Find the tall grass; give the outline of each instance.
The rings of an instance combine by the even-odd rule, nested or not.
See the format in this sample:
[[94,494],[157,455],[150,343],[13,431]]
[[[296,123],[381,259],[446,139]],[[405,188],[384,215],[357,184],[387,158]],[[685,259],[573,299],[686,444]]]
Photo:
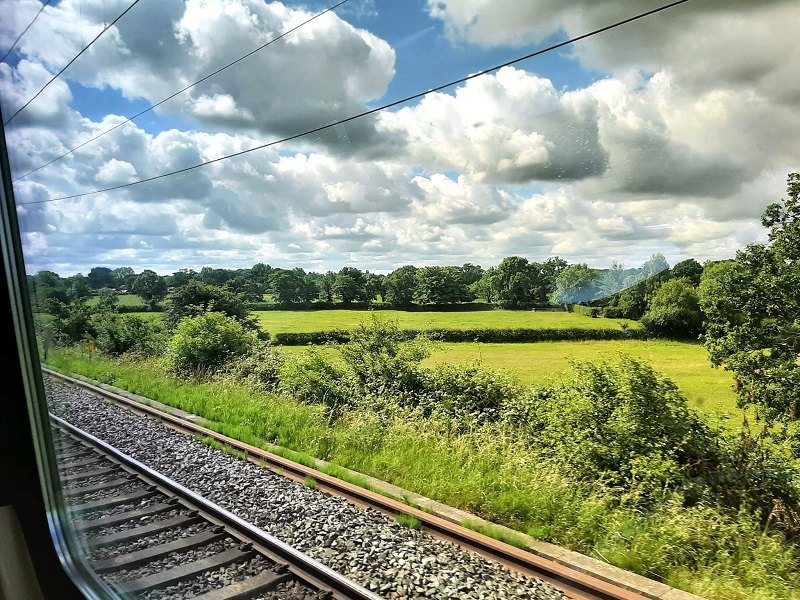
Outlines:
[[388,416],[358,409],[331,423],[321,407],[301,404],[286,398],[257,392],[233,381],[189,382],[171,379],[157,361],[132,362],[87,356],[75,350],[60,350],[51,354],[49,363],[62,372],[76,372],[186,410],[214,422],[214,428],[255,445],[280,444],[301,458],[314,456],[384,480],[550,542],[554,542],[670,584],[715,599],[800,599],[797,550],[779,534],[763,532],[752,515],[727,513],[703,504],[688,509],[669,500],[646,511],[623,507],[590,485],[576,483],[547,468],[535,453],[501,425],[484,425],[465,432],[454,430],[448,421],[420,418],[407,411]]

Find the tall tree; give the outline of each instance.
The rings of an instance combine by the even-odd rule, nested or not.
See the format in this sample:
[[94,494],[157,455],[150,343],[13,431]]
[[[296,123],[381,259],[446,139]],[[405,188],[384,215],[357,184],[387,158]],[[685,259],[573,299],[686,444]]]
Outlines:
[[527,259],[517,256],[511,256],[503,259],[496,268],[491,280],[494,291],[494,302],[503,308],[522,308],[532,303],[532,289],[535,284],[534,277],[535,271]]
[[130,290],[136,277],[135,270],[131,267],[121,267],[113,269],[112,274],[115,288],[118,289],[124,288]]
[[469,298],[469,293],[467,287],[463,281],[461,272],[458,267],[449,267],[433,266],[419,269],[416,275],[416,288],[414,294],[415,301],[419,304],[451,304],[461,302]]
[[395,306],[402,307],[406,307],[412,304],[416,287],[416,274],[418,269],[412,265],[406,265],[395,270],[388,275],[385,280],[386,301]]
[[694,257],[680,262],[673,266],[671,270],[672,277],[677,278],[687,278],[693,286],[697,287],[700,283],[703,271],[703,267]]
[[751,245],[737,253],[735,261],[712,264],[705,268],[699,289],[700,301],[707,318],[706,347],[713,363],[733,372],[736,381],[738,398],[742,405],[756,404],[766,408],[769,416],[797,420],[800,383],[800,245],[800,173],[790,173],[787,182],[787,198],[768,207],[761,218],[762,225],[769,230],[768,243]]
[[575,304],[591,300],[596,297],[598,289],[598,271],[590,268],[584,263],[573,265],[561,272],[556,278],[556,288],[552,296],[553,302],[560,304]]
[[157,304],[167,296],[167,285],[165,280],[152,270],[145,270],[137,276],[133,283],[133,293],[137,295],[141,298],[149,305],[152,310]]
[[98,290],[102,288],[112,288],[115,284],[113,272],[110,268],[104,267],[93,267],[90,271],[87,277],[88,277],[89,286],[94,290]]

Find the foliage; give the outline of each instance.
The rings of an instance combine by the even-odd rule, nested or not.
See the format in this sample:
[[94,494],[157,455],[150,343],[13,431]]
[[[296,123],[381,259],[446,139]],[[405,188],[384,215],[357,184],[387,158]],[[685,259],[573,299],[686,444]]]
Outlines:
[[576,304],[571,307],[573,312],[581,315],[590,317],[595,318],[600,316],[602,311],[599,307],[585,306],[578,304]]
[[423,267],[416,272],[416,283],[414,295],[415,302],[419,304],[452,304],[472,299],[459,269],[454,267],[435,267]]
[[256,334],[246,329],[238,320],[218,312],[207,312],[195,317],[187,317],[181,320],[168,344],[171,366],[178,373],[187,374],[218,369],[234,357],[244,356],[256,343]]
[[229,363],[227,367],[228,374],[245,381],[265,391],[278,391],[280,387],[280,372],[286,361],[283,356],[275,348],[264,342],[259,342],[245,355]]
[[166,345],[166,340],[159,322],[153,321],[148,321],[132,315],[124,315],[108,312],[94,313],[90,320],[95,332],[95,340],[97,349],[109,355],[116,356],[131,352],[144,356],[153,356],[163,353]]
[[291,271],[282,271],[277,273],[270,279],[271,283],[271,288],[278,302],[285,305],[310,302],[318,296],[319,290],[312,280],[303,274]]
[[363,394],[389,395],[398,399],[403,404],[414,404],[418,402],[419,394],[425,389],[425,382],[420,363],[430,353],[424,342],[402,343],[407,337],[406,332],[400,330],[396,322],[381,319],[374,315],[371,320],[360,325],[350,332],[350,341],[341,350],[342,358],[351,371]]
[[707,317],[706,345],[713,363],[733,372],[737,383],[737,393],[742,405],[754,404],[766,408],[769,416],[793,420],[797,418],[800,383],[800,246],[800,172],[788,175],[787,198],[768,207],[762,218],[762,224],[769,229],[769,243],[765,245],[752,245],[737,253],[735,262],[709,265],[704,272],[700,287],[700,303]]
[[317,351],[311,349],[302,354],[294,357],[280,367],[280,390],[289,397],[299,402],[326,406],[334,417],[354,400],[350,392],[351,384],[342,370],[338,368]]
[[[588,328],[564,327],[562,328],[510,328],[456,329],[401,329],[398,334],[403,340],[410,340],[422,336],[433,341],[446,342],[517,343],[530,342],[609,340],[643,339],[647,336],[643,330],[600,328],[596,329]],[[293,346],[335,344],[350,342],[350,332],[343,330],[315,332],[283,332],[275,333],[272,338],[277,345]]]
[[417,268],[411,265],[407,265],[397,269],[389,274],[385,280],[386,301],[396,306],[403,307],[412,304],[416,285],[416,280]]
[[479,362],[465,365],[454,365],[444,364],[429,370],[426,374],[426,400],[432,412],[445,414],[458,419],[495,421],[500,418],[502,405],[521,394],[522,390],[518,383],[509,376],[484,367]]
[[67,303],[69,299],[67,287],[58,274],[51,271],[41,271],[29,279],[31,296],[37,307],[42,308],[46,306],[49,300],[54,300],[63,303]]
[[256,329],[258,325],[254,319],[250,317],[246,302],[240,295],[220,287],[203,283],[195,280],[180,288],[170,296],[165,311],[165,322],[170,329],[176,327],[181,320],[187,317],[195,317],[208,312],[218,312],[235,319],[248,329]]
[[670,273],[673,278],[684,278],[688,279],[693,287],[697,287],[700,283],[700,282],[704,268],[698,261],[692,258],[680,262],[673,266]]
[[90,271],[87,277],[89,286],[91,289],[96,290],[103,288],[115,288],[115,281],[112,269],[105,267],[93,267]]
[[47,308],[48,312],[54,317],[50,325],[52,332],[53,341],[58,344],[73,344],[96,336],[96,330],[92,318],[95,313],[94,309],[81,300],[66,305],[52,298],[48,303]]
[[557,304],[575,304],[594,299],[598,291],[598,281],[599,273],[594,269],[589,268],[586,264],[577,264],[564,269],[555,279],[555,288],[551,297],[553,302]]
[[529,433],[532,444],[542,451],[542,455],[580,481],[601,481],[607,489],[619,491],[627,501],[656,500],[669,490],[680,489],[691,494],[691,479],[716,460],[713,434],[696,413],[690,410],[676,386],[647,365],[631,357],[622,355],[615,360],[575,364],[573,377],[553,387],[534,390],[529,398],[509,405],[506,416],[515,426]]
[[649,309],[642,318],[642,323],[646,331],[658,337],[665,337],[679,339],[697,338],[702,330],[704,316],[699,304],[698,294],[688,278],[667,280],[656,292],[650,302]]

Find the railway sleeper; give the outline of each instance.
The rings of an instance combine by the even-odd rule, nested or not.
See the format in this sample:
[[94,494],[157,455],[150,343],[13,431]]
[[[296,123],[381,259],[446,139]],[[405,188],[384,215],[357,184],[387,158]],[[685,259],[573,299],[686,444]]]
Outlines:
[[[97,548],[126,542],[150,536],[168,530],[190,525],[204,521],[200,516],[196,514],[183,514],[139,527],[125,530],[96,537],[92,539],[88,542],[91,547]],[[167,507],[173,508],[172,504]]]
[[120,525],[164,512],[176,509],[175,504],[165,503],[157,503],[144,508],[116,514],[106,517],[94,519],[87,521],[77,521],[76,528],[82,532],[86,532]]
[[243,562],[255,556],[256,552],[251,547],[245,550],[236,547],[219,553],[209,557],[180,565],[152,575],[116,586],[121,592],[137,594],[179,583],[208,571],[220,568],[238,562]]

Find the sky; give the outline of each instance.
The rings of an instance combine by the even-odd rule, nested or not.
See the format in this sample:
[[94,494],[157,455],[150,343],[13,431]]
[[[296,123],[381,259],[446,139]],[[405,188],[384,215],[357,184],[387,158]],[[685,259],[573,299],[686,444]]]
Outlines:
[[[660,6],[655,0],[351,0],[146,114],[32,174],[25,174],[305,21],[336,3],[247,0],[141,0],[5,127],[27,268],[71,274],[99,265],[154,269],[161,274],[202,266],[246,268],[258,262],[325,272],[347,265],[384,273],[403,265],[496,264],[505,256],[520,255],[537,262],[555,255],[603,269],[615,261],[634,268],[658,251],[670,262],[729,258],[745,245],[766,240],[758,219],[766,206],[784,196],[787,173],[800,170],[800,45],[795,43],[800,7],[794,0],[696,0],[370,116],[174,176],[102,193],[93,190],[131,183],[308,131],[435,87]],[[0,67],[0,106],[6,120],[130,4],[131,0],[55,0],[46,7]],[[43,5],[35,0],[0,1],[0,55],[4,53]]]

